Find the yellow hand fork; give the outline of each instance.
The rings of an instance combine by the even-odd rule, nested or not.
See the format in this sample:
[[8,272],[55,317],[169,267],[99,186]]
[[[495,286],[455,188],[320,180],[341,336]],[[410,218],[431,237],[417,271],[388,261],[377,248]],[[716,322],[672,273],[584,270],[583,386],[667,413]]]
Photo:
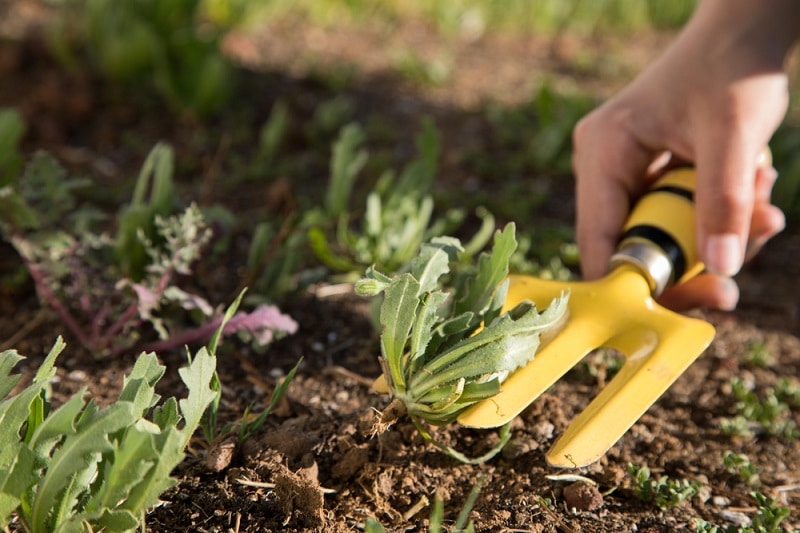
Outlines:
[[627,222],[617,252],[612,259],[612,270],[604,279],[586,282],[566,282],[541,280],[528,276],[512,276],[506,302],[507,309],[525,300],[533,301],[541,310],[565,290],[570,292],[568,320],[562,330],[539,350],[532,361],[509,376],[503,383],[499,394],[465,410],[457,419],[464,426],[480,428],[497,427],[509,422],[591,351],[602,346],[616,349],[625,356],[625,362],[618,374],[576,418],[548,452],[546,459],[551,465],[561,467],[581,467],[599,460],[708,346],[716,332],[708,322],[677,314],[660,306],[654,299],[665,288],[698,274],[703,268],[696,251],[694,202],[695,174],[693,169],[685,168],[672,171],[659,180],[637,204]]

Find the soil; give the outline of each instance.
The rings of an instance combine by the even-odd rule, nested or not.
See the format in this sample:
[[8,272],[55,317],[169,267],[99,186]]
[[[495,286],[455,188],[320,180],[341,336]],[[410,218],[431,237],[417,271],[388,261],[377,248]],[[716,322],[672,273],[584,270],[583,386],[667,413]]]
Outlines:
[[[734,439],[720,432],[720,420],[737,414],[730,381],[741,377],[762,395],[782,378],[800,377],[800,264],[800,231],[791,225],[736,277],[742,292],[739,308],[732,312],[699,310],[690,313],[713,324],[718,332],[710,347],[608,453],[592,466],[567,472],[592,480],[594,484],[549,477],[566,473],[547,466],[543,455],[605,382],[602,354],[592,354],[523,412],[513,424],[511,442],[498,457],[481,466],[462,465],[426,443],[407,419],[377,437],[369,434],[376,412],[387,406],[390,398],[370,388],[379,372],[377,335],[370,321],[370,302],[353,294],[349,283],[319,282],[280,304],[301,326],[297,333],[273,343],[263,355],[231,340],[222,346],[218,362],[223,391],[221,421],[236,421],[250,404],[256,412],[268,404],[274,388],[299,359],[304,359],[282,402],[257,434],[240,445],[229,440],[208,444],[198,437],[174,475],[178,482],[146,516],[149,532],[359,532],[371,516],[393,531],[426,531],[434,496],[445,501],[445,522],[451,525],[476,482],[482,485],[471,515],[479,532],[695,531],[695,518],[722,525],[742,525],[758,511],[750,493],[757,489],[793,511],[782,525],[788,531],[800,529],[800,442],[759,433]],[[274,22],[256,35],[231,37],[225,45],[250,76],[237,96],[239,113],[205,122],[173,116],[152,101],[109,86],[84,70],[66,71],[54,62],[33,32],[0,41],[0,105],[21,109],[29,126],[24,151],[46,148],[71,168],[91,173],[111,188],[135,174],[147,149],[162,138],[176,146],[182,194],[188,199],[219,201],[250,221],[265,208],[288,211],[321,183],[278,180],[279,187],[249,182],[230,184],[221,179],[226,159],[248,149],[225,135],[237,125],[251,136],[279,97],[306,114],[341,90],[353,100],[358,118],[380,116],[395,132],[395,153],[407,153],[422,115],[433,116],[444,142],[439,192],[491,195],[500,188],[532,183],[548,192],[547,203],[524,216],[532,224],[571,224],[573,213],[570,176],[524,175],[501,181],[481,177],[463,155],[485,147],[480,106],[488,101],[510,106],[526,101],[542,79],[605,97],[656,54],[670,36],[638,35],[618,40],[564,35],[557,40],[509,34],[441,38],[422,22],[409,22],[390,32],[380,27],[323,28],[288,20]],[[39,304],[31,284],[4,285],[0,297],[0,344],[30,357],[20,367],[28,377],[62,328],[57,319]],[[86,385],[100,405],[113,401],[136,354],[96,361],[66,335],[70,347],[60,360],[55,399],[64,399]],[[700,494],[665,511],[636,497],[627,465],[649,466],[653,476],[702,482]],[[448,53],[454,66],[451,77],[439,85],[415,85],[396,72],[390,50],[409,49],[426,58]],[[243,260],[236,247],[226,262],[199,271],[195,283],[219,301],[229,301],[238,284]],[[436,430],[436,438],[476,455],[496,442],[496,433],[452,426]],[[744,453],[759,470],[760,484],[753,488],[723,466],[725,452]],[[173,395],[182,353],[160,354],[170,370],[160,386]],[[318,73],[347,67],[352,80],[336,92]],[[17,2],[14,17],[34,23],[40,15],[38,2]],[[3,244],[0,266],[5,274],[20,266],[12,248]],[[772,355],[766,366],[755,366],[747,356],[760,344]],[[325,176],[326,159],[312,155],[307,167]],[[795,405],[785,416],[800,425],[800,409]],[[102,198],[112,209],[120,197]],[[507,154],[487,152],[486,159]]]

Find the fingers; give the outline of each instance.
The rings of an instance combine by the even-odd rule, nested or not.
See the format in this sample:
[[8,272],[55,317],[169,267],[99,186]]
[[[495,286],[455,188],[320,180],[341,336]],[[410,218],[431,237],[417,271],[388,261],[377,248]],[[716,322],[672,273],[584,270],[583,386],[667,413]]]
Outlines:
[[652,154],[638,143],[630,134],[625,110],[620,111],[612,105],[599,108],[580,121],[574,130],[573,139],[574,144],[573,165],[577,179],[576,186],[576,236],[581,255],[581,267],[585,279],[596,279],[607,273],[610,258],[614,251],[622,228],[631,206],[631,202],[646,185],[641,179],[652,160]]
[[734,280],[728,277],[707,273],[690,279],[683,283],[672,287],[666,290],[659,299],[659,303],[663,306],[678,312],[684,311],[696,308],[709,308],[729,311],[735,309],[739,298],[739,290]]
[[758,168],[755,182],[754,207],[751,221],[750,232],[745,254],[746,261],[756,255],[768,240],[784,229],[785,225],[785,217],[782,211],[775,206],[771,205],[771,197],[772,189],[777,177],[777,171],[771,166]]
[[711,273],[731,277],[740,270],[745,258],[745,249],[754,207],[753,197],[755,186],[755,177],[760,146],[755,146],[732,131],[725,136],[716,136],[717,142],[704,142],[698,150],[697,159],[696,211],[698,230],[698,246],[701,259]]
[[[739,291],[735,281],[729,277],[713,273],[705,273],[665,291],[658,301],[663,305],[676,311],[684,311],[699,307],[723,310],[733,310],[738,303]],[[763,246],[771,238],[785,227],[785,218],[781,210],[771,204],[771,193],[778,174],[772,166],[761,166],[756,171],[754,184],[752,216],[750,222],[745,256],[745,260],[752,258]]]

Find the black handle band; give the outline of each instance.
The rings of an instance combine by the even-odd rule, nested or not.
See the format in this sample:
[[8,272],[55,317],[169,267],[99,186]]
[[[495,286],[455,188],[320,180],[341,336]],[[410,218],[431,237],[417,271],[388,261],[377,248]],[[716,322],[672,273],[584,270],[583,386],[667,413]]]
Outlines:
[[673,273],[672,280],[678,280],[683,276],[686,270],[686,258],[684,253],[677,241],[668,233],[658,227],[650,225],[638,225],[630,228],[621,236],[620,243],[633,238],[646,240],[656,245],[664,252],[671,262],[673,269]]

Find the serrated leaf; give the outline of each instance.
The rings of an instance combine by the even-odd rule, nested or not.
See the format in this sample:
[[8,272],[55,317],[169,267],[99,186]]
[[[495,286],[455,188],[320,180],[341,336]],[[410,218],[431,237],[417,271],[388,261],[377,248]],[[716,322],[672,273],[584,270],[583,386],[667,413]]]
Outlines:
[[21,377],[20,375],[10,376],[10,373],[17,364],[25,358],[21,356],[14,350],[7,350],[0,353],[0,400],[5,399],[6,397],[19,381]]
[[419,295],[436,290],[440,278],[450,272],[449,263],[449,258],[447,252],[441,248],[427,245],[423,245],[417,257],[412,260],[410,272],[419,283]]
[[154,436],[150,433],[138,431],[134,428],[128,428],[125,432],[123,438],[115,445],[109,467],[104,470],[102,482],[97,490],[86,503],[83,512],[90,513],[114,508],[119,502],[125,500],[133,487],[142,482],[153,463],[160,460],[154,445]]
[[73,531],[81,533],[86,532],[86,525],[90,524],[98,529],[109,533],[118,532],[128,532],[135,531],[139,524],[138,518],[129,510],[116,510],[104,509],[101,511],[77,514],[61,525],[56,533],[68,533]]
[[175,427],[180,422],[181,417],[178,411],[178,405],[177,401],[173,396],[159,406],[154,408],[152,417],[155,424],[162,430],[167,427]]
[[382,354],[389,366],[393,385],[401,392],[405,390],[405,379],[402,364],[406,343],[416,318],[416,311],[419,305],[419,300],[417,296],[419,292],[419,284],[411,274],[407,273],[397,277],[385,291],[385,297],[381,306],[380,317],[382,328],[381,340]]
[[213,402],[217,394],[210,386],[211,381],[215,374],[216,366],[216,357],[210,354],[206,348],[202,347],[197,353],[188,367],[179,369],[179,375],[189,390],[188,397],[179,401],[180,410],[185,423],[182,433],[185,442],[180,448],[181,452],[199,424],[207,407]]
[[132,403],[116,403],[98,412],[94,416],[82,423],[75,434],[68,436],[54,454],[48,466],[47,471],[40,483],[31,511],[31,523],[34,531],[45,531],[52,525],[50,521],[51,511],[61,511],[63,502],[70,496],[65,490],[75,478],[95,465],[102,453],[110,451],[112,447],[107,435],[132,424],[135,418]]
[[0,469],[0,527],[7,525],[10,515],[19,505],[21,501],[21,495],[37,482],[39,477],[35,472],[33,467],[34,461],[33,453],[20,443],[10,446],[9,454],[13,457],[12,462]]
[[465,289],[465,295],[460,301],[456,302],[456,314],[467,311],[472,311],[476,313],[482,313],[490,301],[497,285],[508,275],[508,265],[511,257],[517,246],[515,235],[515,227],[514,223],[508,223],[502,231],[498,230],[495,234],[493,246],[490,253],[481,253],[478,262],[478,270],[474,278],[469,281]]
[[449,295],[444,292],[438,291],[424,295],[412,329],[408,345],[408,350],[409,358],[407,362],[407,366],[406,381],[415,374],[418,368],[426,362],[426,349],[433,336],[433,327],[439,318],[438,311],[447,299]]
[[19,441],[21,428],[28,420],[32,405],[43,392],[48,382],[55,374],[54,361],[66,345],[59,336],[53,347],[37,371],[32,384],[15,396],[0,402],[0,469],[11,462],[13,445]]
[[169,476],[173,469],[183,460],[185,447],[184,432],[168,426],[161,434],[154,437],[154,445],[158,459],[147,472],[141,482],[132,488],[127,498],[118,508],[138,512],[156,503],[160,494],[175,484],[175,480]]
[[503,315],[497,320],[474,335],[463,340],[446,352],[433,359],[421,369],[409,385],[410,389],[434,387],[464,377],[476,377],[499,372],[510,372],[532,359],[538,346],[541,332],[553,326],[563,317],[567,309],[565,296],[554,300],[544,313],[540,314],[532,306],[521,316],[515,319],[510,312]]
[[160,396],[155,393],[155,385],[163,376],[166,368],[160,364],[154,353],[142,353],[138,357],[134,366],[129,375],[125,376],[123,383],[123,389],[118,400],[133,402],[135,411],[141,416],[159,400]]
[[53,448],[65,438],[76,433],[75,425],[85,405],[83,398],[86,389],[84,388],[55,410],[42,422],[32,436],[28,444],[29,449],[35,454],[37,470],[46,467],[50,460]]

